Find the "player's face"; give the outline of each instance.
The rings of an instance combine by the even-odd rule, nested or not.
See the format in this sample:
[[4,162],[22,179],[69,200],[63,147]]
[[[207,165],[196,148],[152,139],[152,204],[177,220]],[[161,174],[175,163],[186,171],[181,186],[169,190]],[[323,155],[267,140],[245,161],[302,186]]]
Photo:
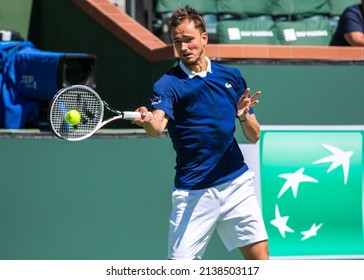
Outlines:
[[199,30],[194,26],[194,21],[185,20],[177,27],[172,29],[171,32],[172,37],[174,46],[180,58],[187,67],[194,71],[202,71],[198,66],[204,65],[205,59],[205,45],[207,44],[208,38],[207,33],[205,32],[201,34]]

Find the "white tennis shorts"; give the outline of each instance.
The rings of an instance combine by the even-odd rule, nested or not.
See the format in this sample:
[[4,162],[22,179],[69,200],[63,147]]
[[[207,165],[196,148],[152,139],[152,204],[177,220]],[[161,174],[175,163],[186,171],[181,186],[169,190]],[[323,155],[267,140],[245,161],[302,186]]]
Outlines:
[[169,219],[168,254],[168,259],[201,259],[204,253],[208,243],[215,229],[226,247],[230,251],[239,247],[243,247],[250,244],[268,239],[266,230],[259,205],[255,195],[253,186],[254,172],[247,171],[236,179],[227,183],[217,186],[200,190],[186,190],[174,189],[172,195],[172,212]]

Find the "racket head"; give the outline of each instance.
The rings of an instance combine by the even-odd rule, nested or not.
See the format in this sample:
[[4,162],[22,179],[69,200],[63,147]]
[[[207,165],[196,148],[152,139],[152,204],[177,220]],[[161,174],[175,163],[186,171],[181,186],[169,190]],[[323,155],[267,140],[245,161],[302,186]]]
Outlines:
[[[104,103],[96,92],[89,87],[81,85],[69,86],[58,91],[49,104],[48,117],[50,127],[57,137],[70,141],[77,141],[85,139],[89,137],[96,132],[103,119],[104,111]],[[76,110],[80,112],[81,118],[80,122],[76,125],[72,125],[66,122],[65,115],[69,110]]]

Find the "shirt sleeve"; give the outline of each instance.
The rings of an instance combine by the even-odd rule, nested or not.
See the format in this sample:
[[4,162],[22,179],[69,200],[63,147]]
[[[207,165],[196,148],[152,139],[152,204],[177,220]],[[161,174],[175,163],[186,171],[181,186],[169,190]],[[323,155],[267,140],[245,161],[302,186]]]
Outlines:
[[164,92],[157,89],[159,88],[155,86],[150,100],[153,110],[161,110],[165,112],[170,118],[174,120],[173,107],[173,100],[171,96],[168,92]]
[[342,16],[343,24],[343,34],[349,33],[352,32],[364,32],[363,27],[363,19],[359,13],[358,15],[358,12],[352,9],[347,9]]

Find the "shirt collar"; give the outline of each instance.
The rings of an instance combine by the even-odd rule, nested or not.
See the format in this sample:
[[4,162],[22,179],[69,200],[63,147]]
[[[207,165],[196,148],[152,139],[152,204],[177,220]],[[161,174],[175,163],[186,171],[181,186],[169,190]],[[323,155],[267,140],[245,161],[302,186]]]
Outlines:
[[209,58],[207,57],[205,57],[207,64],[207,70],[205,71],[200,72],[196,72],[192,71],[184,65],[182,61],[180,60],[179,64],[182,70],[187,74],[189,78],[194,78],[195,76],[206,77],[207,73],[207,72],[212,73],[211,66],[211,62]]

